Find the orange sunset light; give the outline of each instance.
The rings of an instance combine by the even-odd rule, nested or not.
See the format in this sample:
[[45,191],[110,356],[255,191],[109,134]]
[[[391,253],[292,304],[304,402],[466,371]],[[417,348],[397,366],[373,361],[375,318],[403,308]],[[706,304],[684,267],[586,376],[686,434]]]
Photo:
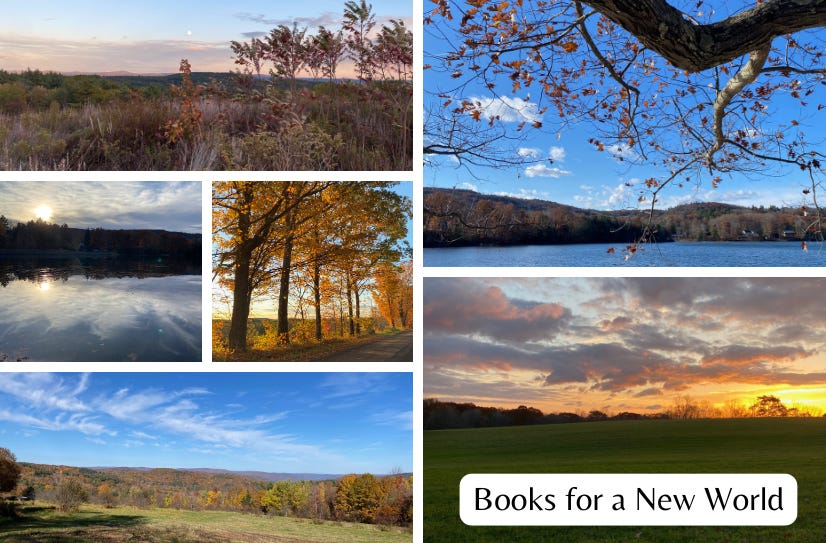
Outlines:
[[826,354],[820,351],[825,326],[816,317],[826,300],[823,278],[426,278],[424,292],[424,397],[511,409],[522,404],[549,412],[663,413],[686,401],[706,416],[742,416],[757,405],[760,396],[778,398],[784,413],[819,415],[826,413]]

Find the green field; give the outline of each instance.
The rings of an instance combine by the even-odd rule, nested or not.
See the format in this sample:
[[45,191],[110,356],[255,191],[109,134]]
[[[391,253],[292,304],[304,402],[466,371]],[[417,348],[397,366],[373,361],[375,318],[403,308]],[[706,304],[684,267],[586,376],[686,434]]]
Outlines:
[[[497,542],[664,542],[716,542],[747,543],[784,541],[822,543],[826,538],[826,418],[802,419],[744,419],[620,421],[478,429],[426,431],[424,437],[424,540],[431,542]],[[798,519],[792,526],[772,527],[469,527],[459,519],[459,481],[467,473],[790,473],[798,481]]]
[[79,512],[61,514],[46,504],[20,507],[20,518],[15,520],[0,517],[0,543],[120,543],[124,542],[161,543],[324,543],[332,542],[351,543],[410,543],[413,537],[407,530],[373,525],[288,518],[215,511],[194,512],[169,509],[141,509],[125,507],[110,509],[89,505],[83,506]]

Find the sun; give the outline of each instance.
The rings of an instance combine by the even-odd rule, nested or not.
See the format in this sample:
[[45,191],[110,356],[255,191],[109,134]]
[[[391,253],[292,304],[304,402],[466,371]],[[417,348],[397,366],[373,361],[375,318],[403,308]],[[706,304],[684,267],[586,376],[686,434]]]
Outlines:
[[53,214],[52,208],[47,205],[43,204],[38,206],[34,211],[37,218],[45,221],[49,221]]

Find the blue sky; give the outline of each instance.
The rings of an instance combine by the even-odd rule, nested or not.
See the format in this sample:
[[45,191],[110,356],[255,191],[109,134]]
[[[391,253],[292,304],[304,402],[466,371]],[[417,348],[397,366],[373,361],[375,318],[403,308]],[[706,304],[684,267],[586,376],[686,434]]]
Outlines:
[[160,229],[196,233],[202,232],[202,182],[167,182],[163,181],[131,182],[120,181],[98,182],[72,181],[68,182],[46,181],[0,181],[0,213],[14,222],[35,220],[38,216],[38,210],[45,206],[51,211],[49,222],[67,225],[74,228],[138,229]]
[[353,472],[390,473],[393,469],[412,472],[412,378],[410,373],[179,373],[0,373],[0,442],[17,456],[19,461],[77,466],[111,466],[230,469],[277,472],[343,474]]
[[[580,207],[600,209],[633,209],[641,206],[637,201],[643,181],[650,177],[663,177],[668,170],[648,165],[632,151],[625,150],[623,161],[610,148],[600,153],[588,140],[596,135],[594,125],[578,124],[563,126],[556,111],[537,84],[525,85],[514,93],[511,80],[506,73],[495,79],[478,78],[471,80],[469,63],[447,70],[429,69],[424,71],[425,111],[452,98],[451,109],[463,100],[480,101],[485,111],[478,129],[487,125],[488,115],[498,114],[508,134],[517,135],[516,128],[520,121],[541,122],[543,126],[539,131],[525,127],[524,139],[513,144],[512,155],[534,158],[541,162],[531,166],[484,168],[459,166],[453,157],[426,157],[424,186],[466,188],[483,192],[549,200]],[[808,176],[796,167],[761,169],[744,174],[722,175],[722,182],[716,190],[711,187],[712,175],[706,170],[700,172],[682,187],[669,187],[660,194],[660,208],[700,201],[716,201],[742,205],[777,205],[800,206],[804,198],[802,190],[809,185]],[[786,126],[787,141],[793,139],[797,130],[804,131],[816,149],[826,138],[824,112],[817,110],[819,87],[810,98],[810,108],[805,109],[787,94],[781,94],[770,104],[765,128]],[[439,67],[438,58],[462,40],[455,35],[431,25],[424,25],[424,63]],[[736,11],[744,2],[705,1],[695,17],[717,20]],[[452,28],[456,27],[463,16],[454,6]],[[823,39],[823,29],[809,33],[809,37]],[[492,80],[498,97],[494,98],[486,86]],[[781,54],[785,43],[779,38],[774,44]],[[680,1],[673,2],[684,8],[696,2]],[[800,122],[796,128],[789,129],[790,118]],[[483,66],[491,60],[484,58],[476,63]],[[444,25],[444,19],[434,17],[438,23]],[[543,115],[539,109],[551,106]],[[437,93],[445,94],[441,99],[434,98]],[[755,84],[764,84],[764,75]],[[643,94],[643,99],[651,99],[650,95]],[[481,24],[478,15],[474,22]]]
[[[0,69],[19,70],[28,68],[57,71],[128,71],[136,73],[176,73],[181,58],[188,58],[194,71],[228,71],[234,68],[229,44],[230,40],[244,41],[282,24],[289,26],[295,21],[314,31],[320,23],[329,28],[338,28],[344,4],[344,0],[317,0],[313,2],[296,2],[252,0],[228,2],[186,0],[182,1],[102,2],[87,0],[71,2],[34,0],[29,2],[8,2],[4,4],[0,30]],[[383,0],[372,3],[378,24],[401,17],[409,27],[413,8],[410,0]]]

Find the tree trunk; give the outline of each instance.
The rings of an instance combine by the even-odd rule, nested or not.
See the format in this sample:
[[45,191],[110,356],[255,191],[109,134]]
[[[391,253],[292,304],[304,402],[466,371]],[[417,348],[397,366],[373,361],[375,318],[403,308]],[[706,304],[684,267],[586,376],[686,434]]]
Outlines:
[[360,290],[356,281],[354,285],[355,309],[355,320],[356,318],[355,327],[355,331],[357,336],[361,336],[360,309]]
[[[280,277],[280,284],[278,302],[278,334],[287,343],[289,343],[289,326],[288,315],[289,293],[289,285],[291,269],[291,257],[293,241],[293,237],[290,233],[285,240]],[[287,220],[288,230],[291,230],[292,224],[291,213]]]
[[246,352],[247,323],[249,314],[250,304],[249,272],[251,252],[243,247],[238,250],[236,258],[235,273],[233,291],[233,306],[229,336],[229,348],[234,351]]
[[321,292],[320,289],[320,275],[321,265],[317,260],[313,265],[313,289],[315,305],[315,336],[318,341],[323,340],[322,331]]
[[353,337],[355,334],[355,328],[353,314],[353,305],[352,296],[353,292],[351,276],[349,271],[346,276],[346,282],[347,298],[348,310],[349,332],[350,337]]

